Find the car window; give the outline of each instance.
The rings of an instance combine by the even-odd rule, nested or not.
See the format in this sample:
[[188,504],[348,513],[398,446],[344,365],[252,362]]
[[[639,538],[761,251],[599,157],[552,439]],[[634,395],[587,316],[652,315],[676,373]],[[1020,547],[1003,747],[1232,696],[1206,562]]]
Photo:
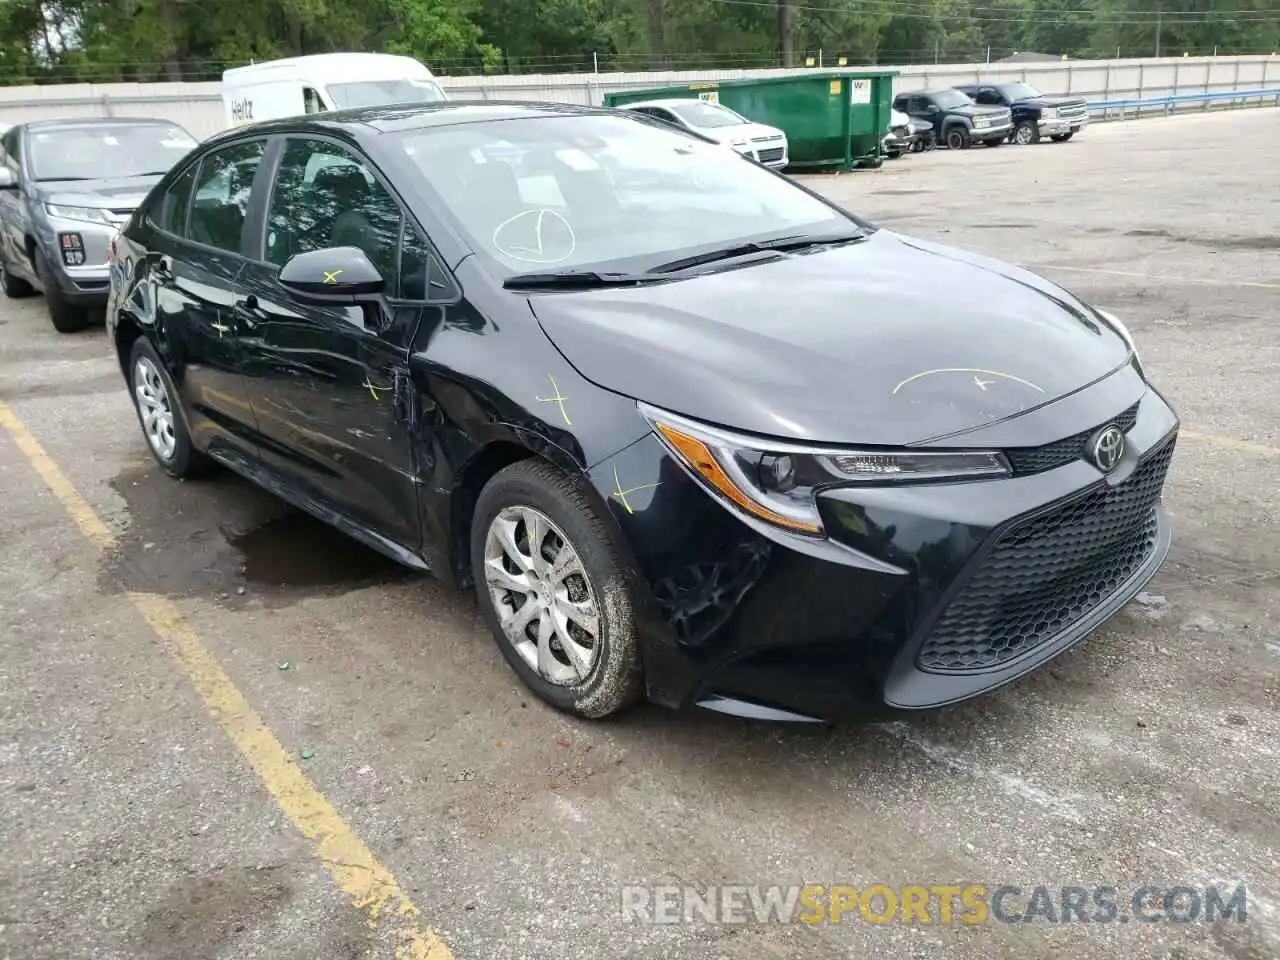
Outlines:
[[421,186],[435,195],[476,249],[503,273],[609,264],[609,269],[647,268],[693,250],[815,230],[827,233],[856,227],[846,216],[756,164],[669,126],[640,123],[620,114],[518,119],[407,131],[394,135],[421,175]]
[[198,170],[200,164],[193,164],[181,177],[172,184],[163,197],[156,219],[157,227],[178,237],[185,237],[188,224],[188,216],[191,198]]
[[145,177],[160,177],[197,146],[197,142],[179,125],[162,121],[97,120],[79,125],[71,123],[36,128],[30,135],[29,162],[31,177],[38,182],[48,182]]
[[251,200],[253,182],[264,152],[264,140],[235,143],[207,155],[201,160],[194,186],[194,196],[189,215],[186,236],[191,240],[233,253],[241,253],[243,228]]
[[19,130],[15,127],[5,132],[2,142],[4,155],[4,162],[17,173],[20,167],[20,153]]
[[720,105],[700,100],[693,100],[673,105],[670,110],[692,126],[705,129],[742,125],[749,122],[743,117]]
[[999,92],[992,88],[982,88],[974,98],[976,102],[983,105],[996,106],[1002,105],[1003,101]]
[[290,138],[286,143],[268,210],[265,259],[281,267],[296,254],[338,246],[354,246],[362,249],[384,277],[389,291],[397,290],[399,273],[398,254],[402,217],[400,207],[364,161],[348,149],[331,142],[305,138]]

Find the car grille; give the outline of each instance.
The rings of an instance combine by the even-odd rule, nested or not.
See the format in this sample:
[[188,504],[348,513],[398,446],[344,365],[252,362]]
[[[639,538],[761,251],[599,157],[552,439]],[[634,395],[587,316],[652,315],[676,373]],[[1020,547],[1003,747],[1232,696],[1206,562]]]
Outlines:
[[1087,441],[1103,426],[1113,423],[1127,434],[1136,422],[1139,404],[1135,404],[1117,417],[1090,429],[1043,446],[1031,448],[1015,448],[1004,451],[1011,465],[1015,475],[1031,475],[1059,467],[1081,458],[1084,454]]
[[1102,484],[1084,496],[1016,526],[1004,533],[957,594],[920,650],[918,661],[921,670],[938,673],[962,673],[994,669],[1050,640],[1102,603],[1148,560],[1155,548],[1158,524],[1156,510],[1176,440],[1172,439],[1142,462],[1127,481],[1115,487]]
[[1087,102],[1078,102],[1064,105],[1059,108],[1059,114],[1063,119],[1072,120],[1077,120],[1086,118],[1088,114]]
[[776,162],[782,159],[785,153],[784,148],[780,147],[760,149],[757,152],[758,160],[762,163]]

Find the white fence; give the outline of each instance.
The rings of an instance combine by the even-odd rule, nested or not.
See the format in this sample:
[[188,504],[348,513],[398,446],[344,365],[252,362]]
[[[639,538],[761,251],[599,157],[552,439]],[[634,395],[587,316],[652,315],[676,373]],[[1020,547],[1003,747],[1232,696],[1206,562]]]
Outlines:
[[[1161,58],[1009,64],[993,63],[884,67],[901,73],[894,82],[895,91],[952,85],[986,78],[1023,79],[1050,95],[1071,94],[1099,100],[1280,88],[1280,55],[1200,58]],[[0,122],[9,124],[42,118],[87,116],[139,116],[173,119],[201,138],[226,128],[218,82],[199,83],[119,83],[0,87]],[[563,74],[438,78],[453,99],[538,100],[600,105],[604,93],[655,86],[778,75],[796,71],[774,70],[713,70],[639,73]]]

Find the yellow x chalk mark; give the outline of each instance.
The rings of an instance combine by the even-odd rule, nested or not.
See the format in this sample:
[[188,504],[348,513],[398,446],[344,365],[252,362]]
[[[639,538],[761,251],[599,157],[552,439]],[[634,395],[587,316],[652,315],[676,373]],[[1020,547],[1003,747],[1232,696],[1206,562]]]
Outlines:
[[380,387],[373,384],[367,375],[362,386],[368,390],[375,401],[379,401],[381,393],[391,389],[391,387]]
[[610,497],[616,497],[622,504],[629,514],[634,514],[634,510],[627,498],[627,495],[633,493],[643,490],[655,488],[660,485],[660,482],[639,485],[623,489],[615,465],[613,468],[613,473],[615,481],[615,488]]
[[338,270],[324,272],[324,283],[336,283],[339,275],[343,273],[343,269],[336,269]]
[[565,421],[566,425],[572,425],[564,404],[568,397],[561,395],[558,385],[553,375],[548,374],[555,395],[550,397],[535,397],[539,402],[548,403],[557,403],[560,411]]

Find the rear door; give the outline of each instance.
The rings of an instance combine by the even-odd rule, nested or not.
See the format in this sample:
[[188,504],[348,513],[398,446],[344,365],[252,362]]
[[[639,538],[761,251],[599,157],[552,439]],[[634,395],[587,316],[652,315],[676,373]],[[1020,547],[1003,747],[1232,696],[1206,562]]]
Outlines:
[[[402,234],[412,224],[370,163],[350,146],[332,140],[298,135],[284,139],[257,255],[242,278],[244,297],[236,310],[249,335],[248,394],[261,430],[264,461],[291,483],[375,533],[413,551],[420,545],[415,459],[408,426],[408,347],[421,311],[421,298],[409,303],[399,298]],[[280,268],[295,254],[344,245],[361,247],[387,281],[388,308],[311,303],[297,298],[277,282]]]
[[246,262],[242,252],[256,178],[265,153],[265,138],[236,142],[206,155],[175,180],[150,216],[154,230],[148,258],[147,281],[152,288],[158,332],[169,356],[185,408],[192,414],[190,426],[196,446],[240,456],[254,457],[256,427],[242,374],[244,353],[234,316],[238,280]]

